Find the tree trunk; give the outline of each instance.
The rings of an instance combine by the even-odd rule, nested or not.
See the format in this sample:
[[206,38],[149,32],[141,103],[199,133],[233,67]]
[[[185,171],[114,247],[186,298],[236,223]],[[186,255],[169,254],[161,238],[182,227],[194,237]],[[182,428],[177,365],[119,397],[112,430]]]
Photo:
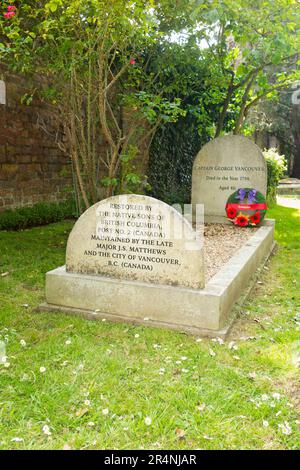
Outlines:
[[255,72],[252,76],[247,85],[242,98],[241,103],[241,107],[238,115],[235,122],[235,125],[233,133],[236,135],[240,133],[245,119],[247,106],[247,102],[249,95],[249,94],[254,83],[258,72]]
[[228,108],[232,95],[234,91],[234,86],[233,84],[234,76],[232,76],[230,83],[227,90],[227,95],[225,101],[224,101],[222,109],[217,126],[216,132],[215,134],[215,138],[218,137],[223,129],[225,119]]

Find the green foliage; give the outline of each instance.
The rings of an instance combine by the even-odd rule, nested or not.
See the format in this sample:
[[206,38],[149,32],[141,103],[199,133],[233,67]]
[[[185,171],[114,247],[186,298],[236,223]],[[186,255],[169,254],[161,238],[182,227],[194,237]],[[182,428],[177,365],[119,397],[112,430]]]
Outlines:
[[291,88],[282,90],[277,98],[272,100],[263,100],[256,109],[252,110],[247,120],[250,127],[257,132],[259,136],[263,136],[264,139],[274,135],[279,143],[279,151],[284,154],[288,162],[288,174],[296,177],[300,177],[299,169],[300,165],[297,161],[300,160],[300,146],[299,142],[300,132],[300,106],[293,102],[297,96],[298,91],[300,86],[300,82],[296,82]]
[[177,203],[190,203],[192,167],[195,157],[201,147],[213,137],[215,132],[215,124],[218,114],[220,96],[214,85],[208,86],[209,78],[205,61],[199,60],[200,49],[192,44],[179,45],[165,42],[157,49],[158,62],[152,60],[151,67],[151,72],[155,73],[161,62],[168,64],[163,69],[159,79],[158,87],[164,86],[170,100],[177,96],[181,101],[181,107],[184,112],[175,123],[168,123],[160,127],[153,140],[150,150],[150,157],[148,173],[151,189],[149,194],[170,204]]
[[135,194],[144,193],[144,191],[150,188],[146,176],[142,177],[140,173],[137,169],[135,163],[138,153],[138,147],[131,145],[128,148],[127,154],[122,154],[120,158],[120,163],[121,167],[120,172],[116,193],[120,194],[124,194],[135,193]]
[[160,117],[162,123],[172,122],[176,122],[179,116],[183,116],[187,113],[181,109],[181,102],[180,98],[176,98],[171,102],[167,99],[157,95],[153,93],[148,93],[144,91],[136,93],[133,97],[131,104],[139,107],[142,114],[147,120],[150,123],[155,124]]
[[[243,131],[244,120],[251,107],[256,105],[262,97],[273,98],[281,88],[288,86],[300,76],[300,71],[298,66],[300,41],[300,36],[296,26],[299,22],[300,6],[296,0],[265,0],[262,7],[258,1],[238,0],[212,0],[208,5],[201,2],[194,10],[190,23],[190,35],[203,45],[201,49],[201,59],[205,61],[209,78],[209,84],[214,87],[219,98],[219,117],[216,131],[217,135],[233,130],[238,133]],[[195,31],[195,20],[198,27]]]
[[[3,40],[4,47],[0,49],[0,58],[14,71],[30,74],[41,74],[44,78],[41,89],[36,94],[52,102],[58,109],[59,126],[63,129],[64,138],[59,143],[72,157],[76,186],[85,208],[103,196],[103,185],[108,197],[124,185],[120,173],[122,155],[128,153],[128,146],[133,145],[139,147],[139,157],[147,159],[147,145],[156,129],[162,124],[175,121],[184,114],[180,99],[175,96],[170,100],[158,78],[163,67],[158,68],[159,73],[155,75],[147,68],[154,50],[161,39],[158,21],[155,15],[155,3],[151,0],[137,0],[133,2],[125,0],[83,0],[36,2],[25,0],[16,7],[16,15],[11,18],[5,18],[0,13],[0,36]],[[130,171],[126,177],[127,186],[138,186],[142,176]],[[33,95],[27,93],[22,102],[29,104]],[[106,175],[102,180],[98,179],[99,174]]]
[[[252,131],[244,120],[250,109],[262,99],[275,98],[280,90],[299,77],[299,36],[297,27],[300,4],[295,0],[265,0],[262,6],[258,0],[211,0],[207,2],[199,0],[138,0],[134,1],[120,0],[54,0],[39,2],[25,0],[17,4],[17,13],[11,20],[0,15],[0,59],[16,71],[42,74],[50,83],[50,87],[42,91],[43,96],[58,105],[72,147],[75,172],[85,205],[98,200],[103,188],[99,188],[99,167],[107,173],[102,182],[109,196],[124,187],[138,187],[144,178],[129,170],[126,178],[119,173],[123,166],[122,154],[128,154],[128,145],[138,145],[144,149],[149,125],[156,134],[153,145],[157,155],[151,149],[150,178],[154,194],[173,199],[174,191],[183,201],[187,198],[190,182],[178,174],[182,166],[186,174],[191,168],[191,162],[200,146],[216,135],[232,131],[248,133]],[[134,114],[136,120],[135,133],[127,128],[119,113],[121,109]],[[111,148],[104,156],[97,153],[97,142],[102,135]],[[155,181],[155,167],[163,170],[172,183],[164,183],[159,172]],[[175,138],[171,123],[180,135]],[[26,95],[25,100],[30,102],[30,95]]]
[[10,210],[6,210],[0,213],[0,230],[21,230],[30,227],[42,225],[60,221],[67,218],[72,218],[77,216],[75,206],[73,200],[69,200],[62,203],[38,203],[33,206]]
[[151,188],[149,192],[152,196],[162,200],[169,204],[178,203],[182,204],[190,202],[191,186],[192,168],[195,157],[201,146],[201,139],[197,132],[196,124],[190,116],[187,120],[180,120],[175,124],[170,124],[157,132],[152,144],[150,152],[150,158],[148,174]]
[[263,152],[267,165],[267,176],[268,180],[267,187],[267,199],[269,203],[276,203],[276,197],[277,187],[281,178],[283,177],[287,169],[287,163],[284,155],[280,155],[274,147]]
[[[193,161],[199,148],[216,135],[232,131],[252,134],[254,129],[244,124],[244,118],[252,107],[256,105],[263,97],[270,99],[283,87],[288,86],[295,78],[299,72],[296,62],[299,40],[299,35],[293,32],[294,20],[299,12],[299,6],[292,0],[286,2],[283,22],[281,1],[265,1],[263,9],[257,7],[257,2],[225,0],[221,2],[212,0],[209,5],[194,1],[193,15],[185,17],[187,33],[181,44],[164,45],[156,52],[159,56],[158,65],[162,62],[166,64],[160,81],[171,96],[181,97],[182,108],[187,111],[185,119],[181,118],[173,125],[168,125],[158,131],[154,139],[150,153],[149,181],[152,187],[151,194],[168,202],[190,202],[191,175]],[[186,4],[181,16],[184,17],[188,10]],[[200,21],[196,30],[195,21]],[[150,65],[155,68],[155,62]]]

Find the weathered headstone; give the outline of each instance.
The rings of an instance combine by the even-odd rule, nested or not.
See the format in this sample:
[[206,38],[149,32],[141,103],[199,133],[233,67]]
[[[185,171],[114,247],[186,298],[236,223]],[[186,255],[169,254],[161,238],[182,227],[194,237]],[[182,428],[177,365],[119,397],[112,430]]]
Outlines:
[[265,159],[259,147],[249,139],[243,136],[233,135],[229,135],[214,139],[204,146],[198,154],[194,162],[192,178],[192,204],[204,204],[204,208],[205,220],[213,222],[221,222],[226,220],[225,206],[228,198],[231,194],[240,188],[255,188],[265,196],[267,189],[267,171]]
[[176,285],[192,288],[204,288],[204,272],[203,251],[192,227],[178,211],[168,205],[151,197],[139,195],[128,195],[111,197],[96,204],[87,210],[76,223],[69,237],[66,254],[66,268],[67,272],[98,275],[121,279],[134,280],[158,284]]

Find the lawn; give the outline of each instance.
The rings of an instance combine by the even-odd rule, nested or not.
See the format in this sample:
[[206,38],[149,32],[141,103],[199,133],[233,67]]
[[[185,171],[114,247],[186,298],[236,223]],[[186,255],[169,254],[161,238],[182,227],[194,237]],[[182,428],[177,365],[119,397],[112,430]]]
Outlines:
[[105,321],[90,321],[61,314],[37,313],[35,308],[43,301],[45,272],[64,263],[66,239],[73,223],[68,221],[18,232],[0,232],[0,349],[6,347],[6,363],[0,364],[0,449],[7,449],[237,449],[295,449],[300,447],[300,376],[300,290],[299,286],[300,262],[300,210],[278,206],[269,211],[269,216],[276,218],[276,236],[279,246],[277,253],[262,271],[249,299],[239,310],[239,316],[229,337],[225,342],[208,339],[200,339],[177,332]]

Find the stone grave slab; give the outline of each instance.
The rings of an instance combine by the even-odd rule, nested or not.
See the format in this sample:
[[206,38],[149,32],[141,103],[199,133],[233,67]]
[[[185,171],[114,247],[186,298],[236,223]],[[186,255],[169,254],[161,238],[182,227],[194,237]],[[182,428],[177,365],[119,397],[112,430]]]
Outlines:
[[[68,240],[65,265],[46,273],[46,302],[39,306],[40,311],[62,312],[95,320],[103,319],[141,324],[148,326],[168,328],[204,336],[226,336],[234,317],[233,305],[250,289],[258,267],[269,257],[274,245],[274,221],[266,221],[215,275],[204,285],[203,240],[198,240],[191,226],[179,212],[160,201],[146,196],[129,195],[125,197],[113,197],[97,203],[85,212],[76,222]],[[160,260],[174,260],[168,263]]]

